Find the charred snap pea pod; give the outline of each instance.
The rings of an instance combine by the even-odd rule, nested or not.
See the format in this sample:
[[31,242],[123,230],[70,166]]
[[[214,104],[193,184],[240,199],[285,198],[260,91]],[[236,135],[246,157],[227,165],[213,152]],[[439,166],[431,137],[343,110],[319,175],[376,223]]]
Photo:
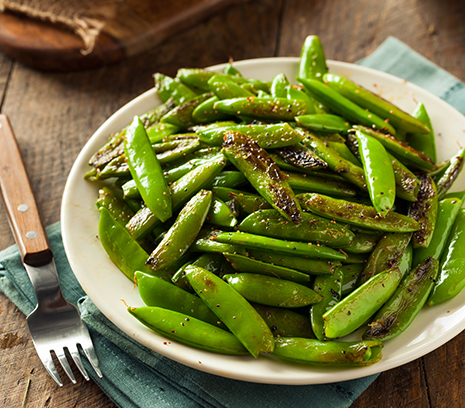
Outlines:
[[443,175],[439,179],[437,182],[438,197],[442,199],[454,182],[456,180],[462,169],[464,164],[465,150],[463,147],[450,160],[450,164]]
[[302,47],[299,64],[298,75],[300,78],[311,79],[317,79],[321,81],[325,73],[328,72],[325,55],[319,37],[314,35],[306,37],[306,38]]
[[247,249],[249,256],[256,260],[281,266],[312,275],[332,275],[335,268],[341,265],[339,261],[317,260],[305,257],[292,256],[259,250],[252,249],[252,250]]
[[349,244],[352,240],[354,235],[350,230],[328,220],[314,215],[310,213],[302,213],[302,223],[295,225],[290,223],[275,210],[262,210],[251,214],[242,221],[238,227],[242,231],[254,234],[285,239],[297,239],[297,240],[318,242],[333,247],[339,247]]
[[351,293],[351,292],[357,288],[357,284],[359,277],[365,265],[361,264],[348,264],[339,267],[342,273],[342,283],[341,296],[344,297]]
[[256,124],[242,125],[231,125],[214,128],[208,128],[197,132],[199,136],[200,141],[213,146],[222,146],[226,132],[233,131],[243,134],[257,142],[263,148],[267,149],[284,147],[288,146],[292,146],[301,141],[303,137],[301,133],[295,130],[287,123],[279,123],[267,125]]
[[341,142],[329,140],[326,140],[327,145],[337,152],[341,157],[355,165],[361,167],[362,165],[360,161],[350,150],[345,143],[346,142]]
[[393,268],[380,273],[374,276],[353,292],[338,303],[323,315],[324,322],[324,330],[327,338],[335,338],[342,337],[351,333],[357,329],[369,318],[377,311],[381,308],[384,303],[390,298],[396,289],[401,279],[401,275],[397,268]]
[[237,355],[244,355],[248,354],[247,350],[235,336],[228,332],[196,318],[176,311],[155,307],[128,307],[128,312],[139,320],[143,324],[152,330],[168,338],[195,348],[201,349],[220,354]]
[[326,342],[312,339],[279,337],[275,341],[275,346],[274,355],[279,358],[293,362],[320,366],[324,365],[339,366],[366,366],[374,364],[381,360],[382,356],[381,351],[384,343],[377,341],[341,342],[334,341]]
[[181,139],[169,141],[154,145],[153,149],[157,155],[157,158],[161,164],[171,163],[182,158],[183,158],[189,154],[194,152],[202,147],[199,141],[196,137],[190,137],[192,138]]
[[341,76],[334,74],[328,73],[324,75],[324,82],[342,95],[363,108],[368,110],[385,119],[397,129],[405,132],[426,134],[430,133],[429,128],[416,118],[403,111],[394,105],[364,88]]
[[368,261],[359,279],[358,285],[362,285],[373,276],[398,265],[412,237],[412,233],[387,233],[381,238],[368,259]]
[[[230,192],[229,195],[240,208],[244,213],[248,214],[265,209],[272,209],[272,206],[262,197],[257,195],[237,193],[235,192]],[[216,187],[214,191],[219,191]]]
[[212,203],[210,210],[207,216],[206,222],[211,224],[220,226],[225,227],[234,227],[238,222],[236,218],[229,207],[221,200],[217,198],[215,198]]
[[323,141],[313,134],[309,133],[306,133],[307,137],[303,140],[303,144],[307,146],[317,155],[327,162],[330,169],[337,173],[345,179],[363,190],[366,190],[366,183],[363,169],[340,156],[335,150],[326,145],[324,141]]
[[414,232],[413,239],[413,248],[427,248],[431,241],[433,234],[435,228],[438,208],[438,198],[436,186],[432,178],[427,175],[420,175],[419,178],[421,183],[416,202],[410,204],[409,213],[408,213],[410,217],[418,222],[420,227],[418,231]]
[[[180,209],[184,204],[202,188],[206,185],[222,170],[225,165],[225,160],[223,155],[218,155],[216,158],[194,169],[179,179],[170,186],[170,190],[172,202],[173,211]],[[147,207],[143,207],[131,219],[126,226],[132,236],[136,239],[140,238],[146,235],[161,222]]]
[[189,266],[185,271],[189,282],[199,296],[231,331],[255,358],[258,357],[259,352],[273,353],[274,348],[274,342],[272,333],[264,321],[255,309],[235,290],[220,278],[209,272],[199,267]]
[[302,205],[308,210],[316,214],[327,218],[372,230],[392,232],[410,232],[419,230],[419,224],[414,220],[401,214],[391,211],[384,217],[380,217],[374,207],[359,204],[314,193],[306,193],[297,196]]
[[217,317],[206,305],[200,298],[187,292],[168,282],[143,272],[137,271],[135,274],[135,280],[137,284],[140,295],[143,301],[147,306],[160,307],[171,310],[191,316],[215,326],[222,327]]
[[385,341],[394,338],[404,331],[410,325],[425,303],[433,287],[438,271],[439,261],[430,257],[426,259],[406,276],[392,296],[376,315],[369,325],[371,327],[363,334],[363,339],[368,340],[376,340]]
[[340,115],[347,120],[387,132],[394,135],[396,133],[394,128],[391,125],[375,114],[362,108],[331,88],[331,87],[319,81],[310,79],[298,78],[298,79],[313,96],[336,113]]
[[310,278],[308,274],[303,273],[287,268],[258,261],[242,255],[229,253],[224,253],[225,257],[235,270],[239,272],[254,273],[270,276],[304,284],[310,282]]
[[179,127],[183,129],[187,128],[196,124],[195,120],[192,117],[193,112],[199,105],[207,100],[212,97],[212,93],[207,93],[195,97],[187,101],[173,109],[161,118],[159,122],[165,123],[169,123]]
[[371,233],[368,234],[364,233],[357,233],[350,244],[341,248],[344,252],[358,254],[362,254],[371,252],[375,247],[382,235],[382,233],[380,232],[375,234]]
[[145,203],[150,210],[162,223],[172,216],[172,210],[171,197],[168,186],[164,178],[161,166],[147,136],[145,129],[137,116],[127,131],[124,148],[127,161],[131,174],[139,192]]
[[135,214],[132,210],[123,200],[119,199],[113,190],[108,187],[102,187],[99,191],[99,195],[96,204],[98,208],[102,207],[106,208],[113,218],[123,226],[125,226],[128,221]]
[[303,127],[312,131],[318,132],[331,133],[346,133],[350,128],[351,130],[351,125],[347,121],[341,117],[336,115],[326,114],[308,114],[306,115],[299,116],[295,118],[295,119],[299,126]]
[[465,271],[464,267],[465,245],[465,209],[460,209],[445,247],[446,248],[441,258],[440,262],[439,275],[436,283],[427,301],[430,306],[446,301],[456,296],[465,286]]
[[226,275],[222,278],[233,288],[245,298],[249,301],[270,306],[289,308],[294,308],[306,306],[321,301],[323,297],[307,287],[290,281],[258,274],[246,273],[238,273],[240,274]]
[[437,161],[435,138],[433,128],[429,116],[423,103],[419,102],[417,106],[412,114],[412,116],[418,120],[430,130],[428,134],[414,132],[408,139],[408,144],[415,149],[423,153],[430,158],[435,162]]
[[390,212],[394,204],[396,193],[396,186],[394,174],[391,162],[385,149],[379,141],[361,132],[356,132],[357,136],[360,156],[362,160],[364,172],[370,198],[375,208],[382,217]]
[[249,234],[238,231],[233,233],[224,232],[212,238],[216,241],[233,245],[238,245],[261,250],[275,251],[276,253],[287,254],[297,256],[307,256],[314,259],[344,260],[347,256],[331,248],[310,243],[296,242],[286,241],[273,238],[265,237],[259,235]]
[[287,95],[287,89],[285,89],[289,86],[289,82],[285,75],[281,73],[275,76],[272,81],[270,91],[271,96],[274,97],[285,98]]
[[323,298],[320,302],[313,305],[310,310],[310,318],[313,331],[317,338],[322,341],[325,339],[324,330],[323,325],[324,327],[323,314],[325,313],[341,300],[342,292],[343,272],[340,268],[336,268],[334,273],[335,274],[329,277],[325,276],[317,276],[314,281],[313,285],[313,289],[316,293],[320,294]]
[[169,281],[169,278],[163,270],[151,272],[145,265],[148,255],[142,248],[130,235],[125,228],[116,221],[106,208],[100,207],[99,232],[99,239],[105,251],[113,262],[129,279],[134,280],[134,275],[135,271],[146,271],[162,279]]
[[214,105],[215,109],[226,114],[249,117],[262,120],[281,121],[293,121],[295,116],[306,114],[307,110],[305,101],[299,100],[290,101],[286,98],[265,98],[249,97],[245,98],[226,99],[218,102]]
[[357,193],[350,183],[338,181],[316,176],[311,175],[287,172],[284,172],[288,182],[292,189],[304,192],[315,192],[340,197],[354,197]]
[[432,258],[440,260],[446,243],[455,220],[459,211],[462,206],[462,200],[453,198],[449,198],[440,201],[438,205],[438,210],[436,223],[432,238],[427,248],[416,248],[413,253],[413,265],[419,265],[424,260],[429,257],[434,257]]
[[426,172],[430,172],[437,169],[437,165],[428,157],[421,152],[416,150],[410,146],[403,142],[398,140],[394,137],[362,126],[353,126],[359,131],[375,138],[382,143],[385,148],[401,161],[408,165],[414,166],[414,167]]
[[300,207],[295,199],[295,195],[287,182],[285,177],[264,149],[251,139],[244,135],[236,132],[227,132],[223,146],[223,151],[226,157],[240,170],[259,193],[263,197],[286,218],[296,224],[302,220]]
[[265,321],[275,337],[290,337],[315,338],[308,317],[292,311],[293,310],[257,304],[251,304],[253,306]]
[[[274,150],[287,164],[293,167],[287,168],[287,170],[294,170],[294,168],[298,171],[311,174],[316,170],[328,168],[328,164],[304,145],[300,143],[289,147]],[[281,163],[277,164],[281,167]]]
[[164,75],[160,73],[155,73],[154,76],[155,89],[159,97],[165,102],[171,98],[176,105],[181,105],[186,102],[196,97],[198,95],[188,87],[182,83],[170,77]]
[[179,214],[174,224],[165,235],[163,239],[151,254],[146,263],[151,269],[156,270],[165,269],[171,265],[185,253],[195,240],[209,212],[212,200],[212,192],[205,190],[201,190],[187,203]]

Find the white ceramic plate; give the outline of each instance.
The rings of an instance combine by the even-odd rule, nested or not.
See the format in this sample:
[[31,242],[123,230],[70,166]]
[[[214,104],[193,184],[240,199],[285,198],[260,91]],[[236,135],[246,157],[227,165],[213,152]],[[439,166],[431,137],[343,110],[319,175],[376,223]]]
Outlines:
[[[61,217],[64,246],[71,266],[84,290],[100,310],[119,328],[139,342],[163,355],[188,366],[214,374],[234,379],[271,384],[309,384],[326,383],[353,379],[384,371],[405,364],[430,352],[454,337],[465,328],[465,303],[463,293],[449,302],[422,311],[406,332],[385,344],[382,361],[369,367],[345,369],[337,368],[322,368],[285,363],[270,356],[261,356],[257,358],[224,356],[184,346],[173,341],[165,345],[166,339],[150,331],[127,313],[122,299],[132,306],[144,306],[134,286],[111,262],[102,248],[97,237],[98,225],[98,212],[95,205],[97,186],[83,179],[83,174],[90,169],[86,163],[92,154],[108,140],[108,135],[119,130],[131,122],[134,116],[142,114],[158,105],[160,101],[153,90],[149,90],[120,109],[101,126],[84,147],[71,170],[64,192]],[[423,101],[429,113],[437,136],[438,160],[449,158],[458,148],[457,142],[465,147],[465,117],[443,101],[422,89],[396,77],[370,69],[346,63],[328,61],[330,71],[347,77],[390,100],[408,112],[414,109],[417,101]],[[250,60],[235,63],[236,67],[247,77],[270,80],[278,73],[284,73],[290,79],[297,77],[298,58],[271,58]],[[455,191],[465,189],[465,175],[454,184]],[[223,65],[210,68],[220,73]]]

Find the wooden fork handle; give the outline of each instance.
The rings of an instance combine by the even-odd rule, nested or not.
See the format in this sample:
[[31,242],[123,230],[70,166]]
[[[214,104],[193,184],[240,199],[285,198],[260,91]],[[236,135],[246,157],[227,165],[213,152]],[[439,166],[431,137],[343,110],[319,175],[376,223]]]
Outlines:
[[8,216],[9,222],[24,263],[33,266],[41,266],[50,262],[53,257],[38,210],[28,177],[23,162],[12,128],[6,115],[0,114],[0,186]]

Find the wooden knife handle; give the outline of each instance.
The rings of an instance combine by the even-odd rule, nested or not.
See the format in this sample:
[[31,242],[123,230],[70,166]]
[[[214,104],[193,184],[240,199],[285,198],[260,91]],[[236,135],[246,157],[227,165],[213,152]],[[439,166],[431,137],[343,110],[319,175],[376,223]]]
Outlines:
[[41,266],[50,262],[53,256],[40,217],[36,203],[17,143],[9,121],[6,115],[0,114],[0,186],[12,230],[24,263],[33,266]]

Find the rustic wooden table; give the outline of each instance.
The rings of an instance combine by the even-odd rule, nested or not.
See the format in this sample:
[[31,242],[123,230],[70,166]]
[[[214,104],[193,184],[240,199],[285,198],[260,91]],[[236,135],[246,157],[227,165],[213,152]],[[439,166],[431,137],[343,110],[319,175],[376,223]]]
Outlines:
[[[56,74],[33,71],[0,54],[0,112],[9,115],[46,225],[59,221],[61,196],[68,173],[80,150],[94,131],[118,108],[152,86],[151,74],[156,71],[174,75],[178,67],[202,67],[226,61],[231,56],[237,60],[256,57],[297,56],[305,35],[317,34],[321,37],[328,59],[353,62],[369,54],[389,35],[393,35],[461,79],[465,81],[465,9],[463,0],[389,0],[376,2],[368,0],[288,0],[260,0],[236,7],[170,39],[150,52],[117,65],[87,72]],[[32,344],[23,315],[8,299],[0,294],[0,407],[21,407],[29,377],[31,381],[26,401],[26,407],[111,407],[115,406],[94,383],[81,380],[74,386],[68,381],[60,389],[45,372]],[[382,374],[353,404],[354,408],[462,406],[465,392],[461,384],[465,378],[464,369],[465,332],[438,349],[415,361]],[[13,244],[3,205],[0,209],[0,250]]]

